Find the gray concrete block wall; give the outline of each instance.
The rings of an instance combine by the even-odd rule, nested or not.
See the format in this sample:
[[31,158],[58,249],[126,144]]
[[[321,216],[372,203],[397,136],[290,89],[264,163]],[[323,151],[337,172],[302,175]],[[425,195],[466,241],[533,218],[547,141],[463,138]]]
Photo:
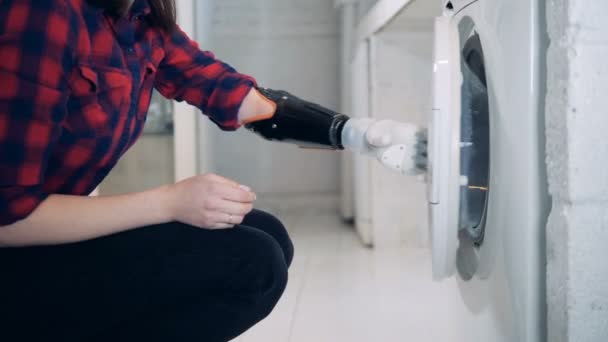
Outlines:
[[608,21],[606,17],[608,2],[601,0],[552,0],[547,2],[548,29],[551,43],[548,53],[548,85],[546,123],[547,131],[547,162],[550,192],[553,197],[553,207],[547,230],[547,248],[548,340],[552,342],[571,341],[608,341],[608,83]]

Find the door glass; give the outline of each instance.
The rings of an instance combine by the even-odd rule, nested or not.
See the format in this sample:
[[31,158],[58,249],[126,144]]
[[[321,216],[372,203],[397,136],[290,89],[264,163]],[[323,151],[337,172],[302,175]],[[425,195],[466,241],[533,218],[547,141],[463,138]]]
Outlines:
[[462,50],[461,67],[463,81],[461,95],[462,99],[461,124],[461,175],[466,176],[466,185],[461,187],[460,200],[460,230],[469,238],[479,245],[483,242],[484,228],[489,188],[490,150],[490,139],[488,94],[484,58],[481,42],[477,34],[473,33],[466,42]]

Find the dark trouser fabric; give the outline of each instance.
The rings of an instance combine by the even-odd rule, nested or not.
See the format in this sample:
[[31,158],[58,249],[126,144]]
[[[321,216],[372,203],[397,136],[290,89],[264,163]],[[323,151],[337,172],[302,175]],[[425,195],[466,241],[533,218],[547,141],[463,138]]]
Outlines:
[[232,229],[215,231],[200,229],[177,223],[146,227],[85,242],[58,246],[0,249],[0,340],[8,342],[17,341],[167,341],[176,342],[187,341],[224,342],[236,337],[263,319],[271,312],[281,296],[287,284],[287,271],[293,256],[293,246],[287,233],[280,221],[266,212],[254,211],[246,217],[244,223]]

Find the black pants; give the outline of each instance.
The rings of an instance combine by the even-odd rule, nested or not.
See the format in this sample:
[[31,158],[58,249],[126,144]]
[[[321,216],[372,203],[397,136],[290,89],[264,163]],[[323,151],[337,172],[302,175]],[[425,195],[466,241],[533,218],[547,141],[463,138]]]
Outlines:
[[0,249],[0,341],[23,341],[168,341],[172,342],[191,341],[204,342],[227,341],[239,335],[263,319],[271,312],[281,296],[287,284],[287,271],[293,256],[293,247],[285,228],[275,217],[260,211],[254,211],[246,217],[243,224],[232,229],[217,231],[200,229],[177,223],[147,227],[85,242],[58,246],[8,249]]

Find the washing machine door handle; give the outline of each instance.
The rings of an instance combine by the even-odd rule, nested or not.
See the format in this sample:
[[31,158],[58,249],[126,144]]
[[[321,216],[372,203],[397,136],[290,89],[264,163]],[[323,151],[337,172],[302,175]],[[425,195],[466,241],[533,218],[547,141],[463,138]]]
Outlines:
[[450,16],[443,16],[436,19],[433,61],[433,106],[429,134],[429,160],[428,177],[429,219],[432,253],[433,276],[434,280],[442,280],[453,275],[456,265],[456,255],[458,244],[460,197],[459,193],[462,180],[460,176],[460,90],[462,82],[462,77],[460,73],[460,60],[458,30],[453,24]]
[[429,173],[430,177],[429,186],[429,201],[433,204],[439,204],[442,185],[441,180],[446,178],[441,173],[445,170],[447,159],[444,153],[448,151],[443,148],[447,143],[447,134],[449,130],[448,122],[450,118],[449,114],[451,97],[450,90],[450,84],[452,81],[452,66],[453,62],[450,58],[449,43],[450,36],[449,31],[449,17],[438,17],[435,22],[434,58],[433,63],[433,105],[430,125],[429,150],[430,157]]

